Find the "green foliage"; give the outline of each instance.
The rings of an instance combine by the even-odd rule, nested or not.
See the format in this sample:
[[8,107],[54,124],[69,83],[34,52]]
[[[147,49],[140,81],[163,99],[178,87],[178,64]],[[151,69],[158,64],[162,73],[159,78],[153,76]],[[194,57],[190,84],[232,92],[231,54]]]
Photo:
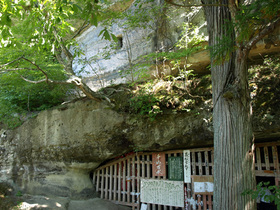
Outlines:
[[160,5],[159,5],[154,1],[156,0],[144,0],[146,1],[140,0],[135,0],[133,4],[133,8],[122,13],[119,17],[119,18],[123,20],[123,23],[120,25],[127,30],[133,30],[136,28],[145,28],[143,29],[149,28],[153,28],[155,23],[160,17],[164,6]]
[[132,113],[136,113],[142,116],[148,116],[151,121],[152,121],[155,119],[156,115],[162,112],[160,109],[159,104],[158,105],[159,100],[152,94],[148,94],[142,91],[137,95],[130,99],[130,105]]
[[[22,80],[18,74],[12,73],[0,75],[0,116],[1,122],[5,124],[10,128],[16,127],[21,124],[23,119],[27,112],[31,112],[43,110],[57,105],[64,101],[71,87],[64,85],[42,83],[36,84],[29,83]],[[29,77],[38,78],[37,71],[33,74],[29,75]],[[64,75],[60,75],[61,79]],[[51,72],[54,73],[54,71]],[[56,73],[59,74],[59,72]]]
[[253,101],[252,105],[254,112],[254,116],[257,116],[264,120],[269,120],[270,124],[277,120],[278,113],[280,100],[280,76],[279,78],[280,72],[280,60],[279,55],[274,57],[266,57],[261,65],[255,65],[249,68],[249,75],[251,79],[250,86],[252,99]]
[[[45,78],[45,75],[37,69],[31,67],[28,61],[23,61],[19,62],[15,62],[9,65],[9,68],[2,69],[0,76],[0,121],[5,124],[9,128],[14,128],[20,125],[28,112],[40,111],[57,105],[63,102],[72,86],[70,85],[65,85],[46,83],[33,84],[25,81],[21,78],[22,76],[30,80],[37,81]],[[24,53],[26,58],[30,59],[44,69],[44,72],[48,74],[49,79],[62,80],[66,79],[66,75],[61,65],[57,63],[53,55],[49,55],[47,51],[43,51],[39,54],[23,44],[21,48],[16,48],[12,46],[8,46],[4,48],[0,48],[0,63],[7,63],[12,61],[19,57]],[[21,66],[20,70],[14,71],[19,65]]]
[[[73,73],[66,68],[64,69],[66,63],[62,58],[58,62],[63,63],[64,67],[58,63],[56,56],[66,52],[72,47],[73,53],[70,57],[80,56],[81,52],[77,47],[73,35],[78,22],[89,22],[96,27],[98,22],[104,15],[99,11],[110,3],[103,1],[79,0],[74,1],[64,0],[51,1],[39,0],[21,0],[17,1],[3,0],[0,4],[0,75],[0,121],[10,128],[18,126],[25,117],[26,113],[43,110],[59,104],[64,101],[65,97],[69,94],[72,85],[61,85],[54,83],[36,83],[36,81],[53,80],[57,82],[66,81],[69,77]],[[111,39],[108,30],[104,29],[101,34],[107,39]],[[28,80],[34,83],[26,82]]]
[[[269,186],[270,182],[260,182],[256,187],[256,189],[254,190],[250,189],[246,190],[242,193],[243,196],[248,195],[252,197],[252,199],[258,199],[262,198],[267,202],[274,202],[277,207],[277,210],[280,210],[280,188],[277,186]],[[266,193],[268,189],[271,193],[272,194],[267,194],[268,193]]]
[[149,59],[161,59],[170,60],[177,59],[175,60],[181,59],[185,57],[189,56],[193,53],[197,52],[199,50],[204,48],[201,46],[195,46],[195,47],[183,49],[178,50],[174,51],[166,52],[157,52],[151,53],[147,55],[144,56],[144,58]]
[[200,33],[199,28],[196,26],[194,26],[190,23],[184,23],[182,27],[183,27],[183,31],[179,40],[176,44],[176,47],[180,49],[192,48],[206,41],[206,38],[203,33]]
[[133,64],[129,67],[127,67],[119,71],[120,74],[122,78],[126,78],[129,79],[130,83],[131,87],[132,86],[136,83],[140,81],[147,80],[145,79],[149,78],[149,71],[148,67],[151,65],[148,63],[136,63],[138,64]]
[[16,194],[16,196],[20,197],[23,196],[22,192],[20,191],[19,190]]
[[[224,61],[229,59],[232,52],[233,52],[238,48],[242,48],[252,41],[252,39],[260,35],[261,31],[267,27],[279,18],[280,1],[272,0],[257,0],[250,3],[251,4],[245,3],[238,5],[238,9],[235,15],[232,20],[224,20],[225,22],[223,30],[226,32],[226,35],[217,38],[216,43],[210,48],[211,56],[215,59],[216,64],[220,64]],[[235,38],[230,36],[234,34]]]
[[[147,117],[154,121],[159,115],[168,112],[176,113],[179,112],[186,112],[194,114],[199,114],[199,110],[196,109],[196,107],[203,103],[210,105],[211,93],[211,80],[209,75],[203,76],[199,78],[194,76],[190,70],[186,75],[182,75],[178,78],[171,77],[169,81],[159,80],[146,81],[140,84],[135,84],[129,100],[129,106],[125,108],[118,105],[115,106],[120,110],[127,111],[134,114],[138,115],[142,118]],[[124,96],[118,95],[117,99],[122,98],[128,98]],[[122,106],[127,106],[124,101],[118,102],[124,105]],[[207,104],[205,99],[208,100]]]

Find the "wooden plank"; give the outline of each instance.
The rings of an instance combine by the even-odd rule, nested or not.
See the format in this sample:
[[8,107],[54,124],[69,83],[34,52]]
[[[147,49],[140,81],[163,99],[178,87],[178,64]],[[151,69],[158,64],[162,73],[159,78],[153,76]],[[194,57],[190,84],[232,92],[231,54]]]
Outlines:
[[102,172],[101,175],[101,199],[105,198],[104,197],[104,179],[105,177],[104,170],[106,170],[106,168],[104,168],[100,171]]
[[275,177],[275,175],[274,171],[264,170],[262,171],[255,171],[255,175],[258,176]]
[[211,210],[213,209],[212,197],[214,197],[212,195],[208,195],[208,202],[209,206],[208,204],[209,210]]
[[272,146],[273,159],[274,169],[275,170],[278,175],[279,173],[279,161],[278,157],[277,146]]
[[128,160],[125,160],[124,162],[123,160],[122,171],[123,169],[122,173],[123,171],[122,182],[122,193],[121,191],[122,195],[122,202],[126,202],[126,161]]
[[265,164],[266,170],[270,170],[269,155],[268,151],[268,147],[264,147],[264,152],[265,160]]
[[[164,164],[166,169],[167,162],[166,161],[168,158],[166,160],[166,154],[164,154],[165,158],[165,162]],[[167,174],[166,172],[162,178],[165,180],[167,179]]]
[[[152,203],[152,209],[156,209],[156,204]],[[155,178],[154,173],[152,173],[152,178]],[[150,169],[150,165],[149,163],[149,167]],[[152,168],[152,170],[153,170],[153,169]]]
[[192,194],[191,196],[191,183],[187,183],[187,197],[190,198],[191,198]]
[[116,201],[117,199],[117,184],[118,180],[117,173],[118,164],[115,164],[114,167],[114,189],[113,200]]
[[195,156],[195,152],[192,152],[192,164],[191,162],[192,168],[192,173],[193,175],[197,175],[196,170],[196,163]]
[[206,176],[202,176],[194,175],[192,177],[192,182],[214,182],[214,178],[213,175]]
[[[115,160],[113,160],[108,163],[104,166],[99,167],[97,170],[102,169],[108,166],[113,165],[121,161],[127,160],[127,159],[131,158],[131,155],[130,155],[126,157],[125,157]],[[204,148],[190,149],[191,152],[204,151],[214,150],[213,149],[213,147],[207,147],[209,148]],[[177,153],[181,153],[184,151],[182,150],[169,150],[171,151],[167,151],[164,153],[169,154],[173,153],[173,154]],[[142,154],[148,155],[152,155],[153,152],[138,152],[138,155],[144,155]],[[279,144],[280,146],[280,143],[278,143]],[[134,153],[133,155],[135,155]]]
[[140,159],[140,155],[138,153],[137,155],[137,187],[136,194],[137,192],[136,197],[137,205],[137,209],[140,210],[140,204],[141,206],[140,197],[140,179],[141,175],[142,171],[141,173]]
[[257,161],[257,170],[261,171],[262,170],[261,163],[261,156],[260,149],[258,146],[256,149],[256,157],[255,157]]
[[203,210],[207,210],[207,196],[209,195],[203,195]]
[[198,210],[199,210],[203,209],[201,207],[201,203],[200,205],[201,201],[201,195],[199,193],[197,196],[198,208]]
[[147,155],[147,165],[146,163],[147,167],[147,178],[150,178],[151,176],[150,163],[150,155]]
[[97,170],[97,177],[96,188],[96,192],[100,191],[99,190],[100,182],[100,170]]
[[280,141],[277,141],[273,142],[268,142],[260,143],[256,143],[256,147],[260,147],[271,146],[279,146],[280,145]]
[[108,199],[108,180],[109,182],[108,177],[108,173],[109,167],[107,167],[103,170],[105,170],[105,177],[104,175],[105,181],[105,187],[104,192],[105,194],[104,199]]
[[[117,201],[113,201],[111,202],[119,205],[124,205],[134,207],[132,206],[137,207],[137,204],[136,203],[132,203],[122,202],[123,201],[119,202]],[[94,208],[93,207],[93,209],[94,209]]]
[[212,150],[211,153],[211,165],[212,167],[211,174],[214,175],[214,150]]
[[144,178],[145,178],[146,170],[145,157],[145,155],[141,155],[142,157],[142,161],[140,161],[142,165],[141,177]]
[[132,182],[131,177],[131,159],[128,159],[127,162],[127,169],[126,184],[127,198],[127,202],[130,203],[131,199],[130,200],[131,189],[130,191],[131,180]]
[[214,148],[213,147],[209,147],[207,148],[202,148],[190,149],[191,152],[198,152],[205,151],[214,150]]
[[278,188],[279,186],[279,178],[276,177],[275,180],[275,184]]
[[198,161],[199,171],[199,175],[203,175],[202,170],[202,165],[201,152],[198,152]]
[[205,151],[205,169],[206,175],[209,175],[209,162],[208,151]]
[[119,162],[118,165],[118,202],[121,202],[121,180],[122,166],[122,162]]
[[108,174],[109,176],[109,190],[108,188],[109,192],[108,191],[109,194],[109,200],[112,200],[112,196],[113,184],[113,172],[112,174],[113,169],[113,165],[111,165],[110,168],[110,174]]
[[137,167],[135,167],[135,163],[136,165],[135,160],[136,156],[135,155],[132,159],[132,167],[131,182],[131,191],[132,189],[131,202],[134,203],[135,203],[135,199],[136,201],[135,196],[136,190],[136,186],[135,186],[137,183],[135,175],[136,171],[135,171]]

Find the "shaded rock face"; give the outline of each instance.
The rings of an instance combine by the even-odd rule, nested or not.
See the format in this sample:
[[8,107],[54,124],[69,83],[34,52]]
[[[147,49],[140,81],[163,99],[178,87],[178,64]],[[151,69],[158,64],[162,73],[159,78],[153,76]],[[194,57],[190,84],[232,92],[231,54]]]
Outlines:
[[59,108],[42,112],[37,117],[30,120],[14,131],[1,131],[0,146],[0,181],[7,181],[17,187],[31,194],[55,195],[60,196],[80,197],[89,196],[94,197],[95,195],[90,177],[90,173],[104,161],[132,151],[150,151],[207,146],[212,145],[212,139],[211,124],[204,121],[207,111],[198,115],[184,113],[186,114],[168,114],[160,116],[156,120],[152,122],[148,119],[140,119],[125,113],[119,113],[115,111],[109,106],[105,104],[89,100],[82,100],[64,105]]
[[[206,105],[198,107],[199,112],[179,112],[175,114],[167,111],[157,117],[154,121],[133,115],[123,111],[117,111],[106,103],[84,99],[65,104],[55,109],[41,112],[37,117],[26,122],[20,127],[13,131],[1,131],[0,136],[0,182],[8,182],[16,188],[31,194],[44,195],[52,195],[65,197],[82,198],[94,197],[99,196],[94,192],[90,175],[99,165],[109,160],[132,151],[158,151],[205,147],[212,146],[213,142],[211,107]],[[256,115],[253,121],[261,123],[255,123],[256,137],[263,141],[280,138],[280,120],[271,122],[269,118],[259,119]],[[278,111],[275,116],[279,116]],[[274,132],[269,132],[272,128]]]

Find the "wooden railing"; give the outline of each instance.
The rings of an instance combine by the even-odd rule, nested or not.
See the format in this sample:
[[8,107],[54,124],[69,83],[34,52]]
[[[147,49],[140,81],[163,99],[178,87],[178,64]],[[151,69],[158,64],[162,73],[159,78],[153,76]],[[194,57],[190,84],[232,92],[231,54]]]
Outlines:
[[[141,204],[140,195],[140,183],[141,179],[151,179],[168,180],[168,157],[177,157],[183,155],[183,150],[177,150],[175,151],[164,151],[166,163],[166,174],[163,176],[156,176],[153,174],[152,159],[152,153],[134,153],[129,155],[129,156],[117,159],[97,169],[94,174],[93,181],[97,191],[103,199],[109,200],[115,203],[130,206],[134,209],[140,209]],[[213,182],[213,169],[214,165],[213,148],[202,148],[198,149],[190,149],[191,167],[191,175],[192,183],[184,183],[185,197],[185,208],[148,203],[147,204],[148,209],[157,210],[185,209],[192,210],[194,205],[196,205],[195,209],[201,210],[212,209],[213,207],[213,193],[211,192],[198,193],[194,192],[194,182],[205,182],[203,181]],[[280,176],[279,175],[279,164],[280,142],[274,143],[257,144],[255,152],[255,158],[256,162],[255,166],[256,172],[256,176],[268,176],[275,177],[275,184],[278,185]]]

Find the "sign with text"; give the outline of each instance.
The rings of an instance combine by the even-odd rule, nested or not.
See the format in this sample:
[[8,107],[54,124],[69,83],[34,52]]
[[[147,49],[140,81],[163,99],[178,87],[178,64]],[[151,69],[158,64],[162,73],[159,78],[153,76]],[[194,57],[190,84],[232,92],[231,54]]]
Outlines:
[[213,192],[214,190],[214,183],[210,182],[194,182],[194,192],[197,193],[206,193]]
[[168,157],[168,179],[170,180],[183,181],[183,157],[179,156],[180,157]]
[[141,179],[141,192],[140,196],[142,204],[143,203],[148,203],[164,205],[180,207],[184,207],[184,185],[183,181],[169,181],[165,180],[147,179]]
[[183,153],[183,157],[184,161],[183,159],[184,173],[184,182],[187,183],[191,183],[191,165],[190,154],[190,150],[184,150]]
[[165,153],[153,153],[152,156],[152,161],[153,177],[158,176],[165,176],[166,174],[166,166]]

